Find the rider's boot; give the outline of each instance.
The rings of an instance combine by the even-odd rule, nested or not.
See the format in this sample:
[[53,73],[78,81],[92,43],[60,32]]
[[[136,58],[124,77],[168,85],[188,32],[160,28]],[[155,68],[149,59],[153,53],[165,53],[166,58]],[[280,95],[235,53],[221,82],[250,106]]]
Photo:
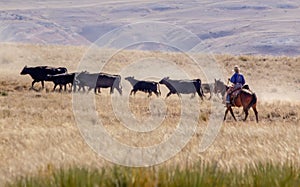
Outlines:
[[231,106],[230,98],[230,94],[227,94],[225,104],[226,102],[226,106]]

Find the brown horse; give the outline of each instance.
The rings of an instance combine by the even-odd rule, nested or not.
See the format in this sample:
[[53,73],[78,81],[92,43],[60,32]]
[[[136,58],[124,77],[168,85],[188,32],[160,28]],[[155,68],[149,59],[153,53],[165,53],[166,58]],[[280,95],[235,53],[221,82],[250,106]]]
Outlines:
[[[242,89],[237,96],[233,99],[232,104],[233,105],[226,105],[226,109],[224,118],[224,122],[226,120],[226,116],[229,110],[231,114],[235,121],[237,121],[235,117],[233,112],[232,107],[243,107],[244,113],[245,111],[245,116],[244,121],[246,120],[248,116],[248,112],[251,106],[255,114],[256,120],[257,123],[258,121],[258,113],[256,107],[257,101],[257,97],[255,93],[253,93],[250,91],[248,86],[247,85],[246,89]],[[230,88],[221,81],[217,80],[215,82],[215,88],[222,90],[224,90],[221,88],[225,88],[227,90]]]

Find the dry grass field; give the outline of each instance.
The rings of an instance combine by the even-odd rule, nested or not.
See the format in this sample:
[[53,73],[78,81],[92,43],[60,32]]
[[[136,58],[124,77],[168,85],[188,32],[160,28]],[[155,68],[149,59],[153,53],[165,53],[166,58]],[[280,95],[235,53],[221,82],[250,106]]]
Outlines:
[[[72,93],[51,92],[52,83],[46,82],[46,89],[38,92],[29,89],[31,84],[31,78],[27,75],[21,77],[20,72],[25,65],[33,66],[40,65],[65,66],[71,72],[76,70],[77,66],[87,49],[83,47],[30,45],[20,44],[0,44],[0,174],[0,184],[16,177],[43,172],[52,167],[64,167],[73,165],[99,167],[112,166],[113,164],[100,157],[86,144],[77,127],[72,108]],[[242,169],[249,165],[253,165],[261,162],[284,163],[289,162],[299,167],[300,161],[300,57],[246,56],[233,56],[226,54],[222,55],[215,55],[216,60],[222,69],[225,76],[230,77],[232,67],[236,64],[240,65],[241,70],[250,86],[257,94],[258,100],[259,124],[255,123],[253,111],[251,109],[247,122],[242,121],[242,109],[234,108],[239,122],[234,122],[230,115],[223,125],[214,143],[204,152],[199,152],[199,144],[209,119],[210,109],[210,102],[206,98],[203,102],[198,98],[190,99],[199,103],[200,111],[196,132],[189,143],[174,157],[161,165],[192,164],[197,161],[201,160],[208,163],[217,161],[219,167],[226,170],[232,168]],[[110,103],[111,98],[106,89],[99,95],[95,96],[97,109],[106,129],[112,136],[128,145],[137,146],[149,146],[167,139],[173,132],[180,117],[180,100],[175,94],[165,101],[167,113],[163,122],[160,127],[149,133],[141,133],[131,132],[123,127],[115,116]],[[197,72],[193,72],[193,68],[186,64],[186,58],[180,54],[172,54],[156,52],[136,51],[122,51],[112,59],[117,64],[122,64],[118,67],[105,66],[105,71],[109,73],[117,73],[120,68],[139,58],[153,57],[166,58],[173,61],[179,66],[188,70],[195,76]],[[149,103],[154,100],[164,101],[166,90],[162,87],[162,97],[158,98],[154,96],[148,99],[144,93],[137,93],[136,98],[129,98],[129,107],[136,118],[142,121],[149,116]],[[216,102],[222,102],[219,98],[215,96],[211,99]],[[41,86],[37,83],[36,88]],[[84,93],[74,93],[79,95]]]

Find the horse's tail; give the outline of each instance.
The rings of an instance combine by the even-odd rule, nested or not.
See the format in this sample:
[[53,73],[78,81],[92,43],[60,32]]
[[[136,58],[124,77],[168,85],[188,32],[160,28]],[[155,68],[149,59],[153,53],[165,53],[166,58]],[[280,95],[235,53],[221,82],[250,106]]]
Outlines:
[[251,101],[247,107],[246,110],[249,110],[255,103],[256,105],[257,99],[257,97],[255,93],[253,93],[252,96],[253,96]]

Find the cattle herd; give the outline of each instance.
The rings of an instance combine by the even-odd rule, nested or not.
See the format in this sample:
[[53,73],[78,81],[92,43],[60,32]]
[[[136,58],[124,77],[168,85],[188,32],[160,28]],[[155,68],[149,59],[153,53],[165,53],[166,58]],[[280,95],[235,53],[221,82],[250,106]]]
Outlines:
[[[82,90],[82,91],[86,91],[86,87],[89,91],[93,89],[95,93],[100,93],[102,88],[110,88],[110,93],[113,93],[115,88],[122,96],[121,76],[104,73],[90,73],[86,71],[72,73],[68,73],[67,68],[63,67],[54,68],[54,67],[45,66],[29,67],[25,66],[20,74],[23,75],[29,74],[33,80],[31,87],[32,89],[35,83],[41,82],[43,89],[44,87],[44,81],[50,81],[54,83],[53,91],[55,91],[56,87],[59,86],[59,91],[62,91],[62,89],[67,90],[68,84],[74,92]],[[138,91],[148,93],[148,98],[153,93],[157,96],[161,96],[160,84],[166,86],[169,91],[166,96],[167,98],[172,94],[176,94],[180,97],[180,94],[190,94],[194,97],[196,93],[203,100],[204,93],[210,93],[210,99],[213,92],[214,94],[221,93],[223,96],[224,85],[218,86],[222,82],[218,80],[215,80],[215,83],[207,84],[201,84],[201,79],[183,80],[173,80],[168,77],[163,78],[158,82],[153,81],[137,80],[132,76],[124,78],[132,85],[132,89],[130,95],[134,94]]]

